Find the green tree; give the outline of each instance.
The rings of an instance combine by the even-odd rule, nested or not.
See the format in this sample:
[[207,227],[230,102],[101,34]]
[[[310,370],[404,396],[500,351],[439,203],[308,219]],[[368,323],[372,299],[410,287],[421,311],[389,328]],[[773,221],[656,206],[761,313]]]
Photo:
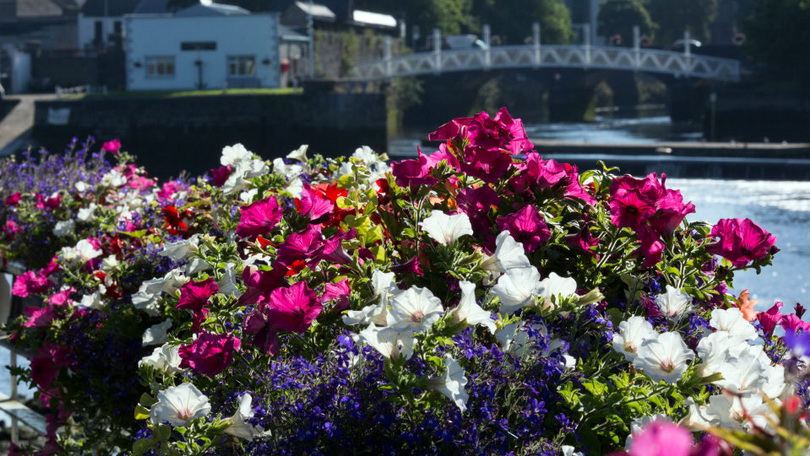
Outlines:
[[685,31],[689,31],[691,38],[706,42],[710,36],[709,26],[714,20],[717,10],[718,0],[647,0],[646,7],[652,19],[659,27],[656,42],[663,47],[669,47],[675,40],[682,39]]
[[607,0],[601,4],[597,19],[598,23],[597,28],[597,34],[604,36],[611,37],[615,35],[620,35],[622,40],[622,44],[626,46],[633,46],[633,27],[638,26],[641,34],[653,39],[657,26],[652,20],[649,13],[644,6],[639,0]]
[[803,58],[801,51],[810,48],[810,0],[757,0],[753,13],[743,25],[747,39],[745,47],[748,56],[755,62],[759,64],[763,74],[770,79],[795,82],[804,87],[810,85],[810,60]]
[[532,24],[536,22],[541,25],[541,41],[550,44],[564,44],[569,43],[573,35],[571,27],[571,18],[569,9],[559,0],[475,0],[472,13],[477,17],[481,24],[490,24],[493,36],[500,36],[503,44],[523,44],[532,34]]

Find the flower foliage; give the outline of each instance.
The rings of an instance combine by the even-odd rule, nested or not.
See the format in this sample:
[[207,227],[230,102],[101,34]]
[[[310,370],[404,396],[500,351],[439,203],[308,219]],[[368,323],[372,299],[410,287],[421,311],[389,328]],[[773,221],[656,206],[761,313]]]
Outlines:
[[[30,369],[17,372],[38,388],[38,397],[50,410],[49,444],[37,454],[82,453],[88,448],[118,448],[133,454],[344,454],[358,449],[379,454],[603,454],[622,451],[640,455],[652,447],[677,443],[679,454],[722,454],[724,441],[748,450],[769,445],[786,448],[805,442],[798,425],[809,402],[806,330],[801,308],[783,315],[781,305],[756,313],[746,294],[731,295],[735,271],[767,266],[776,252],[774,236],[748,220],[724,220],[714,226],[686,218],[695,208],[655,173],[641,178],[617,175],[614,169],[585,170],[540,157],[519,122],[503,108],[494,118],[485,113],[444,124],[429,137],[443,142],[435,152],[394,163],[364,147],[344,159],[307,158],[307,146],[268,163],[239,145],[226,147],[211,177],[157,183],[146,176],[114,142],[103,146],[118,162],[65,176],[61,186],[45,189],[28,182],[9,187],[3,208],[4,259],[29,266],[14,282],[14,295],[43,298],[9,326],[15,344],[33,351]],[[45,262],[14,240],[36,237],[47,245]],[[23,166],[7,159],[2,172]],[[692,441],[706,431],[719,436]],[[777,326],[788,331],[785,339],[777,335]]]

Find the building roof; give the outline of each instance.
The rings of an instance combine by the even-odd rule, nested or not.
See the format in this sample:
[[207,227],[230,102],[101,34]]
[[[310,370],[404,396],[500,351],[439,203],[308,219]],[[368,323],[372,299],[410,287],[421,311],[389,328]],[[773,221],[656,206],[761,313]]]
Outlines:
[[306,35],[298,32],[288,27],[283,25],[278,25],[278,34],[282,41],[293,41],[308,42],[310,38]]
[[64,9],[56,1],[50,0],[17,0],[17,4],[16,11],[17,17],[45,17],[60,16],[64,13]]
[[175,16],[180,17],[194,17],[217,16],[250,15],[250,11],[240,7],[232,5],[222,4],[209,2],[207,3],[199,3],[193,6],[181,10],[175,13]]
[[388,27],[392,28],[397,26],[397,20],[391,15],[359,10],[354,10],[352,13],[352,18],[354,22],[361,24]]
[[294,5],[305,13],[310,14],[315,18],[320,19],[326,19],[334,21],[336,17],[335,13],[325,5],[314,3],[296,1]]
[[82,14],[87,17],[123,16],[123,15],[132,13],[138,5],[140,0],[86,0],[81,10]]
[[170,12],[167,6],[169,0],[140,0],[138,4],[132,13],[135,14],[166,14],[170,13]]

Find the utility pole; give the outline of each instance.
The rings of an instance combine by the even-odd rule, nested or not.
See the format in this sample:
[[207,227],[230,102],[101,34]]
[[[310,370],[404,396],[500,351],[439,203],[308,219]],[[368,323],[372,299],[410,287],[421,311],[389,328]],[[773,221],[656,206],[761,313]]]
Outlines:
[[308,59],[308,75],[311,80],[314,76],[314,28],[313,5],[313,0],[309,0],[308,4],[307,19],[307,34],[309,38],[308,49],[309,58]]

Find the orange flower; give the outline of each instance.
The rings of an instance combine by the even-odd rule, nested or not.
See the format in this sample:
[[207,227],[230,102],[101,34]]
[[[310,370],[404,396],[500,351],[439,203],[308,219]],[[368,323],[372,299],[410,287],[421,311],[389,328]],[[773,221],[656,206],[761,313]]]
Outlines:
[[745,288],[740,294],[738,298],[738,309],[742,312],[743,316],[747,321],[752,322],[756,320],[758,312],[753,309],[758,302],[759,301],[751,300],[749,298],[749,290]]

